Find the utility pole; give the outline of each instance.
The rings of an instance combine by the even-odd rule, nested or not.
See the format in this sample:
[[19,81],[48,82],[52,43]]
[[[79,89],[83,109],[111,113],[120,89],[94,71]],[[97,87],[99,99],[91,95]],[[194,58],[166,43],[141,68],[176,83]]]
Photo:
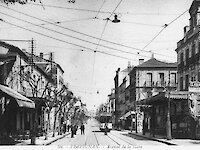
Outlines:
[[168,90],[168,102],[167,117],[167,125],[166,123],[167,127],[166,125],[167,133],[167,140],[171,140],[172,139],[171,130],[171,117],[170,116],[171,114],[170,109],[171,111],[170,97],[170,69],[169,71],[169,82],[167,92]]

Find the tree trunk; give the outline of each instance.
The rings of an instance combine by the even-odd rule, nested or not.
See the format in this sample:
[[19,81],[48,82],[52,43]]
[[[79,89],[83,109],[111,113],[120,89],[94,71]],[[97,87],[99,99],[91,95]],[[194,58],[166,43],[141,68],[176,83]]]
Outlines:
[[37,119],[38,121],[37,116],[37,111],[36,108],[33,116],[33,124],[31,132],[31,145],[35,145],[36,144],[36,140],[37,128]]
[[46,123],[46,129],[45,140],[48,140],[49,133],[50,119],[50,112],[48,112],[47,116],[48,114],[48,117]]
[[55,112],[54,118],[53,131],[53,136],[51,137],[55,137],[55,129],[56,131],[55,127],[56,129],[56,124],[57,114]]

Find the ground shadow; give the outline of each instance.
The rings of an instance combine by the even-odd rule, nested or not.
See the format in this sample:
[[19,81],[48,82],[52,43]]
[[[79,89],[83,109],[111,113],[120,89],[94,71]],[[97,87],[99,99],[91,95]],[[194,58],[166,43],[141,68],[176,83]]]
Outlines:
[[96,130],[94,131],[91,132],[102,132],[104,131]]
[[195,144],[199,144],[200,146],[200,141],[193,141],[190,143]]
[[123,133],[122,135],[127,136],[133,138],[137,140],[141,140],[150,141],[150,139],[143,137],[131,134],[127,134]]

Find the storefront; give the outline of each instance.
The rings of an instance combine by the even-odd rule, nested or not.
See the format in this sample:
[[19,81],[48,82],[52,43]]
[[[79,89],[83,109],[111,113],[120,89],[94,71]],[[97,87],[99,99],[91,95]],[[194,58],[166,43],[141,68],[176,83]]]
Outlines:
[[188,92],[179,91],[179,92],[164,93],[164,92],[139,102],[138,103],[137,105],[152,105],[149,108],[150,115],[148,115],[144,110],[145,115],[144,116],[144,121],[147,122],[146,120],[150,120],[149,124],[146,125],[150,127],[150,132],[153,132],[153,134],[162,135],[166,135],[167,127],[166,129],[167,119],[168,105],[168,101],[170,101],[170,112],[171,128],[172,138],[198,138],[199,119],[197,117],[196,121],[191,115],[189,105]]
[[35,103],[14,90],[6,86],[2,85],[0,85],[0,105],[1,109],[0,120],[1,124],[0,125],[0,133],[1,137],[8,136],[12,136],[10,135],[16,134],[30,130],[31,124],[32,124],[31,119],[32,111],[35,107]]

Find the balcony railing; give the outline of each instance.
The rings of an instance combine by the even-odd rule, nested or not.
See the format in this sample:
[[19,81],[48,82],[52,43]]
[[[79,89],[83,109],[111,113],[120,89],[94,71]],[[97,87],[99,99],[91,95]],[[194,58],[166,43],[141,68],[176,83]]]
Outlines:
[[157,82],[151,81],[145,81],[144,86],[144,87],[148,88],[149,87],[153,88],[151,87],[156,88],[157,86],[157,88],[172,87],[177,87],[177,83],[173,81],[168,82],[164,81],[155,81]]

